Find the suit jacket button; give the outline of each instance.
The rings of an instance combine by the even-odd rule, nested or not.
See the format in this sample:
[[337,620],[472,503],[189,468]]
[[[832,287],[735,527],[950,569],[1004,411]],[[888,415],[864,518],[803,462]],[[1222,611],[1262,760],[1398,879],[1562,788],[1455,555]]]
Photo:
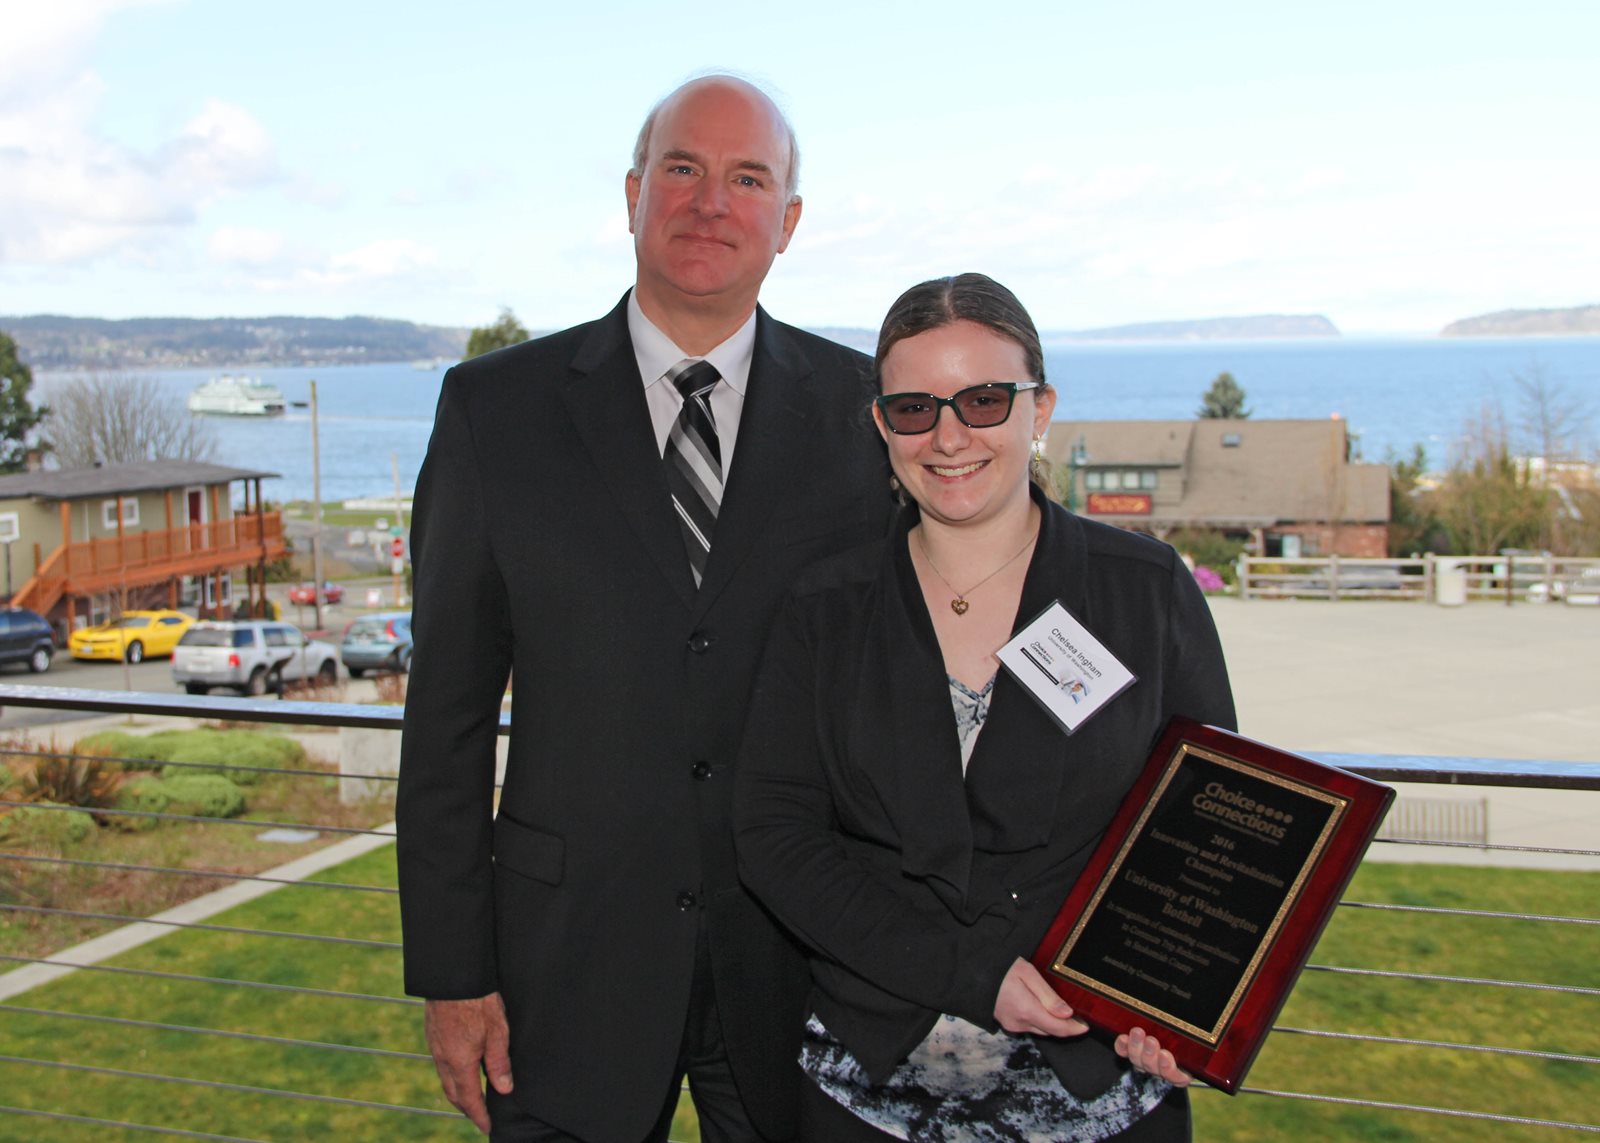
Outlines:
[[710,777],[712,770],[710,764],[704,761],[698,761],[693,764],[691,770],[692,776],[697,780],[704,781]]
[[697,654],[703,654],[707,652],[714,641],[714,637],[704,631],[696,631],[689,636],[688,646],[691,651]]
[[693,908],[697,902],[696,894],[691,891],[684,890],[679,892],[676,899],[676,904],[681,911],[687,911]]

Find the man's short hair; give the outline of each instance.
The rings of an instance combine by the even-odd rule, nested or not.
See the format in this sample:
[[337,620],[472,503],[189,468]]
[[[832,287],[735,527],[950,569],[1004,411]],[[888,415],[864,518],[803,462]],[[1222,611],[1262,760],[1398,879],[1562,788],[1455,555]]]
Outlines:
[[654,126],[660,112],[666,103],[690,86],[712,80],[725,81],[749,87],[768,99],[777,113],[785,133],[789,151],[785,190],[786,200],[793,201],[797,196],[800,156],[796,134],[786,114],[768,92],[758,85],[742,77],[728,73],[710,73],[687,81],[659,100],[649,111],[642,125],[635,144],[631,173],[642,180],[649,158],[649,145]]

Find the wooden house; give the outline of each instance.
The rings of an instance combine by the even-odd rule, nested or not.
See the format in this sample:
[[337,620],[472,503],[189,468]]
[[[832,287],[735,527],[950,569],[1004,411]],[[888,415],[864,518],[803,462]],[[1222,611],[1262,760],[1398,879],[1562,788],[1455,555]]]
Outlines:
[[233,612],[234,572],[245,570],[244,602],[252,612],[265,601],[265,565],[287,553],[281,513],[264,509],[260,483],[279,474],[194,461],[163,460],[63,470],[42,470],[0,477],[0,546],[4,546],[4,589],[11,605],[38,611],[67,631],[114,608],[177,607],[192,602],[201,615]]
[[1340,419],[1308,420],[1201,419],[1189,421],[1056,421],[1051,427],[1046,448],[1063,490],[1072,482],[1072,506],[1083,515],[1164,538],[1181,529],[1213,530],[1243,539],[1253,554],[1291,557],[1332,555],[1378,557],[1386,556],[1390,507],[1388,466],[1354,460],[1346,423]]

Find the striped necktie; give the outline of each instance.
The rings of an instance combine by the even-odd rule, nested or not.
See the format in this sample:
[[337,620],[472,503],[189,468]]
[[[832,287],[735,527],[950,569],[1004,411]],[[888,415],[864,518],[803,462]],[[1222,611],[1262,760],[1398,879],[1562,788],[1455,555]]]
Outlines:
[[665,469],[674,507],[679,519],[696,586],[702,582],[723,489],[721,454],[709,398],[720,377],[714,366],[704,360],[680,363],[666,375],[683,397],[682,409],[670,432],[664,453]]

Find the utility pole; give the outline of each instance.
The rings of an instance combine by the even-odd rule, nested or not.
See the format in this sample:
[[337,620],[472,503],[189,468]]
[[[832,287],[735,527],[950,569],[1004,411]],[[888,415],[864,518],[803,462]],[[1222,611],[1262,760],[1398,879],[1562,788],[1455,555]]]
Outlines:
[[313,378],[309,383],[310,389],[309,405],[312,436],[313,510],[312,553],[313,601],[316,631],[323,630],[322,593],[323,578],[321,556],[322,501],[320,489],[320,454],[318,412],[317,383]]
[[[405,519],[398,468],[398,452],[391,452],[391,468],[393,480],[396,519],[395,538],[403,541],[406,529]],[[395,557],[392,564],[393,576],[393,593],[396,607],[405,606],[402,584],[403,568],[403,557]]]

